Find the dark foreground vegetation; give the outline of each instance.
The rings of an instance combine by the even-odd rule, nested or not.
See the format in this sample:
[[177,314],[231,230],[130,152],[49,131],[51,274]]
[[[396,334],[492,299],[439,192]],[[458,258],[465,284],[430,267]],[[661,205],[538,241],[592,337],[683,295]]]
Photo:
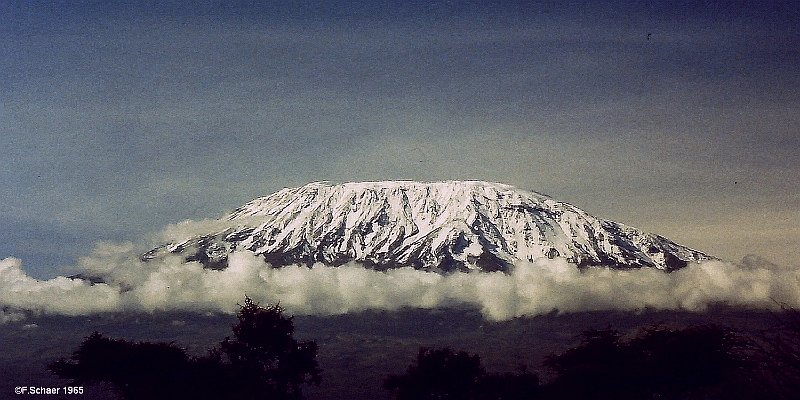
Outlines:
[[[425,399],[627,399],[751,399],[767,393],[765,386],[752,375],[757,363],[748,356],[748,343],[727,329],[715,326],[703,326],[679,330],[651,327],[632,339],[624,340],[618,331],[611,329],[585,331],[581,345],[560,354],[549,356],[543,364],[555,373],[555,378],[540,386],[538,377],[522,368],[520,372],[498,375],[486,373],[481,365],[479,356],[445,349],[433,350],[423,349],[404,375],[390,376],[385,382],[386,388],[396,390],[398,400]],[[776,398],[778,391],[771,391],[771,398]]]
[[396,392],[396,398],[400,400],[413,399],[527,399],[538,398],[540,390],[538,375],[529,372],[523,367],[516,373],[497,374],[487,373],[482,365],[478,355],[471,355],[463,351],[455,352],[447,348],[434,350],[421,348],[416,360],[403,375],[390,375],[384,382],[385,388]]
[[266,399],[287,400],[302,399],[302,384],[320,384],[320,371],[316,362],[317,346],[313,341],[298,342],[293,336],[294,328],[292,318],[284,316],[281,306],[260,307],[247,297],[238,314],[238,323],[232,327],[234,337],[228,337],[202,357],[190,357],[186,350],[170,343],[131,342],[124,340],[106,338],[96,332],[89,336],[73,354],[70,360],[62,359],[50,365],[50,369],[60,377],[71,379],[75,387],[102,382],[111,384],[124,399]]
[[[795,399],[800,393],[800,313],[794,310],[775,315],[779,320],[775,327],[745,334],[719,325],[696,325],[680,328],[649,326],[627,335],[610,327],[583,331],[578,345],[545,357],[542,363],[547,379],[521,365],[516,371],[500,373],[487,370],[479,355],[448,348],[420,348],[415,359],[402,374],[384,373],[385,398],[408,399],[450,399],[479,400],[556,399]],[[284,315],[280,306],[262,307],[245,298],[232,334],[201,357],[192,356],[174,343],[156,343],[107,338],[96,332],[85,339],[69,360],[62,359],[49,366],[60,377],[70,379],[75,385],[110,384],[119,396],[128,399],[303,399],[303,385],[320,385],[321,373],[317,361],[317,342],[295,340],[293,319]]]
[[[309,400],[332,400],[391,399],[399,397],[399,387],[387,391],[383,386],[389,376],[404,376],[418,362],[420,348],[457,354],[464,349],[469,356],[478,356],[485,382],[496,382],[488,387],[512,386],[503,376],[515,376],[531,390],[531,376],[539,377],[535,390],[514,391],[524,398],[553,398],[558,374],[545,361],[582,347],[590,339],[581,332],[618,330],[620,348],[651,330],[680,332],[707,327],[723,327],[737,338],[746,339],[745,346],[736,345],[749,363],[743,372],[748,378],[744,382],[766,390],[757,399],[799,399],[798,372],[800,368],[800,320],[792,309],[782,313],[718,307],[703,313],[671,311],[555,313],[500,322],[487,322],[476,309],[456,308],[437,310],[406,309],[395,311],[368,311],[335,316],[297,316],[292,318],[295,340],[299,343],[315,341],[318,347],[316,359],[323,379],[320,385],[304,384],[301,393]],[[70,385],[70,379],[61,379],[47,370],[46,366],[80,348],[91,331],[102,332],[102,339],[136,343],[166,343],[183,350],[189,359],[208,357],[208,349],[219,348],[221,340],[227,336],[235,338],[230,328],[240,322],[235,315],[161,311],[152,313],[121,313],[76,317],[28,315],[25,319],[0,325],[0,399],[20,397],[12,394],[15,386],[28,385],[60,387]],[[123,398],[120,390],[110,383],[86,385],[82,400],[113,400]],[[708,385],[682,398],[716,398],[714,390],[724,389],[728,383]],[[635,384],[634,376],[626,376],[631,369],[614,370],[607,368],[623,386]],[[183,385],[176,400],[195,389]],[[76,399],[72,396],[48,396],[49,399]],[[475,392],[468,391],[465,398],[477,398]],[[597,368],[601,371],[607,361],[600,361]],[[221,374],[211,378],[221,380]],[[65,362],[76,362],[68,357]],[[191,386],[202,387],[202,382]]]
[[642,329],[637,335],[626,339],[621,332],[611,328],[583,331],[581,345],[545,358],[543,365],[552,372],[552,378],[542,385],[537,375],[527,371],[523,365],[517,373],[495,374],[485,372],[479,356],[448,349],[421,349],[414,363],[401,375],[390,375],[384,382],[385,388],[394,391],[398,400],[446,399],[481,400],[552,399],[644,400],[653,399],[800,399],[800,312],[789,308],[778,316],[780,323],[773,329],[761,331],[755,335],[746,335],[718,325],[703,325],[677,329],[655,326]]

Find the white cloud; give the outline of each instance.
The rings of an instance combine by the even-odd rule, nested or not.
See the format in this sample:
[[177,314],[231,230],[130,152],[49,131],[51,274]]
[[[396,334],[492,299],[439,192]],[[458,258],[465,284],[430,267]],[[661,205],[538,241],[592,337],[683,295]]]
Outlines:
[[377,271],[355,264],[333,267],[322,265],[273,268],[251,252],[237,252],[231,255],[228,269],[220,271],[203,269],[200,264],[183,262],[176,256],[142,263],[131,250],[131,245],[99,244],[93,254],[80,260],[80,267],[89,275],[102,277],[106,283],[92,285],[82,280],[60,277],[43,281],[31,278],[22,271],[20,259],[8,258],[0,261],[0,306],[4,310],[0,318],[4,322],[19,320],[19,310],[69,315],[80,315],[100,312],[177,310],[233,312],[246,294],[262,303],[279,303],[294,314],[330,315],[373,309],[394,310],[404,307],[433,308],[457,305],[477,306],[488,319],[503,320],[525,315],[532,316],[554,311],[567,312],[610,310],[674,309],[701,311],[715,304],[763,308],[771,308],[783,303],[796,307],[800,306],[800,270],[777,266],[751,257],[741,265],[717,261],[695,264],[668,274],[653,269],[619,270],[592,268],[583,271],[563,260],[547,260],[517,265],[511,273],[456,273],[445,275],[405,268]]
[[117,287],[104,284],[93,285],[83,280],[58,277],[48,280],[37,280],[26,275],[21,268],[21,260],[14,258],[7,258],[0,261],[0,306],[10,309],[48,312],[67,315],[76,315],[117,310],[120,305],[120,293]]

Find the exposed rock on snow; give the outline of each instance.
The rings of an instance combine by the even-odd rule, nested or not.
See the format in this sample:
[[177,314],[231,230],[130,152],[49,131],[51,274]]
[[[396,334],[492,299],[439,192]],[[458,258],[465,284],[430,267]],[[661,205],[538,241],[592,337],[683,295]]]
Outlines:
[[564,257],[582,267],[601,266],[616,268],[648,267],[671,271],[712,257],[660,237],[615,222],[594,217],[575,207],[538,193],[520,190],[508,185],[475,181],[452,181],[428,183],[407,181],[388,181],[337,184],[315,183],[295,188],[287,188],[247,203],[219,221],[219,229],[164,245],[142,255],[145,260],[172,254],[182,255],[189,261],[200,261],[206,268],[221,269],[227,267],[227,255],[233,250],[248,250],[262,256],[274,266],[321,263],[336,265],[355,260],[376,270],[405,266],[440,272],[477,269],[485,271],[506,270],[518,260]]

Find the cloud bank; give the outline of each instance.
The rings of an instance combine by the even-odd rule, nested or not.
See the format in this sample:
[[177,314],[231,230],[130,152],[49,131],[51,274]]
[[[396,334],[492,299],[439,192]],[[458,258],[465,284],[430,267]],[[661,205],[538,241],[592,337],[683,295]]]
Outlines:
[[479,308],[487,319],[500,320],[557,312],[660,309],[702,311],[715,304],[772,309],[780,303],[800,307],[800,270],[778,266],[755,258],[747,258],[739,264],[711,260],[668,274],[653,269],[619,270],[592,268],[582,271],[565,260],[545,260],[517,264],[511,273],[491,272],[456,273],[445,275],[405,268],[377,272],[354,263],[335,267],[322,265],[273,268],[251,252],[236,252],[231,255],[228,269],[220,271],[203,269],[199,263],[182,261],[178,256],[144,262],[139,260],[131,245],[102,243],[88,256],[79,261],[82,276],[100,278],[104,283],[91,283],[84,279],[61,277],[45,280],[34,280],[23,271],[21,260],[12,257],[0,261],[0,323],[19,320],[23,312],[69,315],[132,311],[145,312],[176,310],[233,313],[246,294],[261,303],[279,303],[293,314],[332,315],[373,309],[394,310],[404,307],[434,308],[466,305]]

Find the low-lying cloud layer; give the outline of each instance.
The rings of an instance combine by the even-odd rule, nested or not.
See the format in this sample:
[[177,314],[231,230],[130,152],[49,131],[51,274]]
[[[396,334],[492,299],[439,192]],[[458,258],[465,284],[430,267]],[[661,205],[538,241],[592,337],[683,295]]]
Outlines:
[[0,261],[0,323],[19,320],[22,311],[69,315],[81,315],[104,312],[173,310],[233,312],[246,294],[261,303],[279,303],[294,314],[330,315],[373,309],[394,310],[404,307],[432,308],[463,305],[478,307],[487,319],[500,320],[559,311],[674,309],[701,311],[714,304],[764,308],[772,308],[781,303],[800,307],[800,269],[780,267],[751,257],[738,264],[716,261],[695,264],[669,274],[653,269],[615,270],[592,268],[583,271],[561,259],[519,263],[511,273],[492,272],[456,273],[445,275],[405,268],[379,272],[354,264],[333,267],[322,265],[273,268],[251,252],[237,252],[231,255],[228,269],[220,271],[203,269],[199,263],[186,263],[176,256],[142,263],[129,245],[99,244],[92,255],[79,260],[83,275],[102,278],[106,283],[90,284],[87,280],[58,277],[48,280],[35,280],[24,273],[21,260],[10,257]]

